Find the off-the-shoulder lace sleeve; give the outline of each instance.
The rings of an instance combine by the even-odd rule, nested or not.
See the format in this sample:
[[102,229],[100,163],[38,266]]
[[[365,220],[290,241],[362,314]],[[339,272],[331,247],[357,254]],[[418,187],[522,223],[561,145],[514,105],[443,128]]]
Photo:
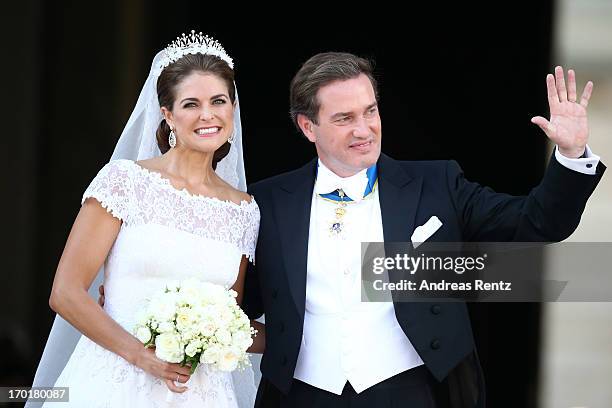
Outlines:
[[102,168],[90,184],[83,195],[81,203],[84,203],[86,199],[91,197],[96,199],[107,211],[117,218],[127,222],[129,217],[132,193],[132,181],[130,177],[131,162],[124,160],[116,160],[108,163]]
[[259,208],[253,198],[252,201],[245,206],[245,217],[244,230],[239,245],[244,255],[246,255],[251,262],[255,263],[255,252],[259,229],[260,221],[260,213]]

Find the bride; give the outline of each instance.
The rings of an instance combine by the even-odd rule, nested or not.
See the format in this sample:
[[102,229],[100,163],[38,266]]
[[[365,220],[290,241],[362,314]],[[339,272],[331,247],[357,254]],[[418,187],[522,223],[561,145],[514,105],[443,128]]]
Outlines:
[[[132,333],[138,311],[154,292],[161,290],[168,281],[194,277],[237,290],[240,304],[248,259],[253,261],[260,217],[259,210],[253,198],[240,190],[245,188],[239,107],[234,81],[233,62],[218,42],[193,32],[178,39],[157,55],[136,106],[113,153],[113,160],[103,167],[84,193],[81,209],[72,228],[56,272],[50,299],[51,308],[83,334],[55,383],[55,387],[69,387],[69,404],[78,407],[143,407],[166,406],[197,407],[232,407],[252,405],[255,390],[251,372],[233,373],[221,372],[201,364],[190,377],[190,368],[159,360],[152,349],[147,349]],[[52,348],[65,347],[61,336],[69,337],[56,321],[33,385],[50,387],[48,371],[54,369]],[[102,266],[106,299],[102,309],[87,292]],[[260,333],[249,351],[262,353],[263,349],[263,328],[258,326]],[[171,401],[166,401],[167,389],[175,393]],[[239,386],[234,380],[241,377]]]

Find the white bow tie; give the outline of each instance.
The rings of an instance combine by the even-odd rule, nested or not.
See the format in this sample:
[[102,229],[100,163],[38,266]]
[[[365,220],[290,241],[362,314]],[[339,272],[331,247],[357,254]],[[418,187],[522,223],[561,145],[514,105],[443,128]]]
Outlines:
[[350,177],[342,178],[334,173],[326,167],[319,161],[315,190],[316,194],[327,194],[335,191],[338,189],[342,189],[346,195],[356,202],[361,201],[368,183],[367,173],[365,169]]

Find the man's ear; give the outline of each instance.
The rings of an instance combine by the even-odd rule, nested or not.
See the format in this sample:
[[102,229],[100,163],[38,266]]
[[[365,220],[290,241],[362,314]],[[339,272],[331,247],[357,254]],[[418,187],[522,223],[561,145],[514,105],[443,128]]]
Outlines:
[[315,125],[306,115],[302,114],[297,114],[297,122],[299,127],[308,140],[314,143],[316,139],[315,134],[314,136],[313,128]]

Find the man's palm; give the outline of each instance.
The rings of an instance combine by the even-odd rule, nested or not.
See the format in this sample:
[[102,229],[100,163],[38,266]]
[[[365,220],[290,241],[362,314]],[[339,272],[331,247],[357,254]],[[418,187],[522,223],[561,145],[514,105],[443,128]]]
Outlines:
[[563,69],[559,66],[555,68],[555,75],[548,74],[546,78],[550,113],[550,121],[540,116],[532,118],[532,122],[538,125],[559,148],[560,153],[567,157],[576,158],[583,154],[588,138],[588,127],[587,106],[592,93],[593,84],[590,80],[585,87],[579,102],[577,100],[575,74],[573,70],[568,70],[568,85],[566,89]]

